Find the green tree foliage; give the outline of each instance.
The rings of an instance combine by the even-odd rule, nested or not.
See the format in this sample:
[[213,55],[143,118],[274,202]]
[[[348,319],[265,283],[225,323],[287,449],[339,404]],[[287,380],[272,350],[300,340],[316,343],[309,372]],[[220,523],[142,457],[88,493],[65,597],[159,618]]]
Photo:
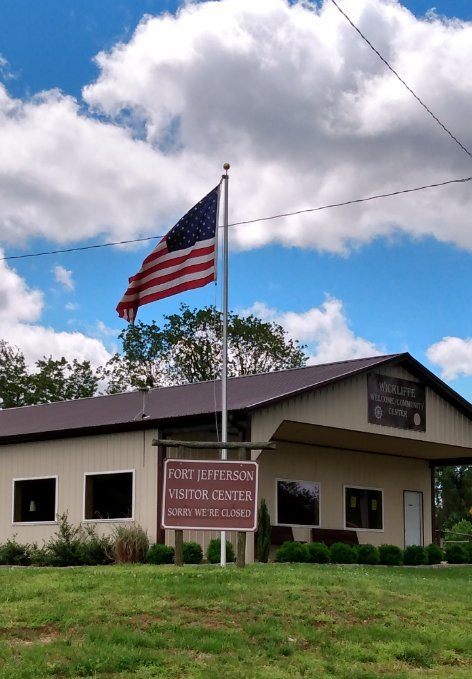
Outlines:
[[[179,313],[164,316],[165,321],[162,329],[154,322],[147,324],[140,322],[123,330],[119,337],[123,345],[123,352],[114,356],[102,370],[101,376],[108,381],[107,393],[115,393],[129,388],[154,387],[219,379],[221,372],[221,355],[222,321],[220,312],[213,306],[193,310],[182,303]],[[265,322],[252,315],[245,318],[230,312],[228,320],[228,376],[246,375],[304,366],[306,359],[303,348],[298,342],[288,338],[283,328],[275,323]]]
[[81,362],[75,359],[70,363],[63,357],[57,360],[45,357],[37,361],[33,371],[28,368],[23,354],[17,347],[13,347],[3,340],[0,340],[0,390],[1,408],[7,408],[93,396],[97,392],[98,377],[91,367],[90,362],[86,361]]
[[262,497],[260,504],[258,515],[258,534],[257,539],[258,559],[260,562],[267,563],[271,546],[270,527],[270,517],[266,501]]
[[436,469],[435,483],[436,495],[436,516],[438,529],[443,531],[452,527],[452,525],[464,519],[472,519],[471,511],[472,505],[472,466],[461,465],[457,466],[441,467]]

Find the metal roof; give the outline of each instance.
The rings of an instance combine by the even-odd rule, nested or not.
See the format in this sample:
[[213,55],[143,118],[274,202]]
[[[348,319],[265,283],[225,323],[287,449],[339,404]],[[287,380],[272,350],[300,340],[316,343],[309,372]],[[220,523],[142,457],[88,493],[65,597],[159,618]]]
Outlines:
[[[220,381],[205,382],[153,389],[148,392],[145,399],[145,420],[143,420],[143,395],[138,391],[24,407],[0,410],[0,443],[86,434],[102,431],[120,431],[141,427],[160,426],[161,423],[212,414],[221,410]],[[404,362],[451,402],[472,418],[472,406],[408,354],[393,354],[304,367],[269,373],[232,378],[228,379],[228,410],[247,412],[338,381],[387,363]]]

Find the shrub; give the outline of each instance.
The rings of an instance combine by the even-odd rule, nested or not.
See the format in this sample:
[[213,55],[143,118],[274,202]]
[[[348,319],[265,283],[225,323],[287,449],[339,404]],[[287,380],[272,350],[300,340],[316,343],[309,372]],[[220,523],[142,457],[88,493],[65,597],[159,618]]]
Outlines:
[[469,521],[464,519],[456,523],[446,532],[445,537],[445,541],[463,540],[472,539],[472,523]]
[[269,556],[271,543],[270,532],[270,517],[265,499],[262,497],[258,514],[258,525],[257,548],[258,558],[259,562],[267,563]]
[[472,563],[472,542],[469,542],[466,547],[467,563]]
[[174,555],[174,548],[170,546],[164,544],[156,543],[151,546],[147,554],[146,561],[151,564],[157,564],[155,565],[165,564],[169,564],[173,563]]
[[329,563],[329,551],[326,545],[322,542],[314,542],[306,545],[307,553],[307,558],[308,562],[313,563]]
[[307,562],[308,558],[308,553],[307,544],[295,541],[285,541],[276,552],[275,559],[278,562]]
[[30,545],[20,545],[14,538],[7,541],[7,542],[0,546],[0,565],[29,565],[31,562],[31,553],[34,548]]
[[115,526],[111,538],[112,545],[111,552],[111,556],[114,562],[119,563],[135,563],[144,562],[149,550],[149,540],[146,532],[137,524],[119,525]]
[[377,565],[380,561],[379,550],[373,545],[367,544],[363,544],[358,546],[357,552],[358,558],[358,563],[361,564]]
[[349,545],[345,543],[340,542],[331,544],[329,550],[330,560],[332,563],[347,564],[355,563],[357,555],[355,550]]
[[95,526],[87,525],[83,531],[83,536],[80,550],[82,563],[88,565],[106,565],[112,563],[112,539],[108,536],[97,536]]
[[403,564],[403,554],[402,550],[398,547],[394,545],[384,544],[379,547],[380,564],[384,565],[395,566]]
[[438,545],[431,543],[426,547],[427,563],[431,565],[434,564],[439,564],[444,558],[444,553],[442,549]]
[[41,565],[56,566],[75,566],[83,564],[83,560],[82,543],[84,538],[84,534],[82,528],[73,526],[69,521],[67,512],[57,516],[58,526],[56,533],[36,555],[34,559],[35,563],[39,561]]
[[203,558],[203,552],[202,548],[199,543],[193,542],[183,542],[183,559],[184,563],[191,564],[200,564]]
[[424,547],[417,545],[409,545],[404,551],[403,557],[403,561],[405,565],[421,565],[427,563],[427,553]]
[[[211,540],[208,546],[206,556],[209,563],[215,564],[220,562],[221,552],[221,542],[220,538],[216,538]],[[232,544],[228,541],[226,541],[226,562],[234,562],[235,559],[234,554],[234,550]]]
[[456,543],[457,544],[453,544],[449,543],[451,544],[446,545],[445,552],[445,557],[448,563],[455,564],[459,564],[466,563],[468,555],[466,547],[464,545]]

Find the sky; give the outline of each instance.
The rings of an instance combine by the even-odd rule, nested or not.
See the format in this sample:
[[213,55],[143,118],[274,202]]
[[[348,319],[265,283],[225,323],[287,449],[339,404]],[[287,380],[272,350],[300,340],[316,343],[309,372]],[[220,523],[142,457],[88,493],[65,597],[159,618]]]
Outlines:
[[[329,0],[317,3],[280,0],[228,0],[182,3],[170,0],[1,0],[0,11],[0,257],[0,287],[0,337],[22,350],[31,366],[43,355],[103,363],[119,348],[118,333],[127,326],[114,310],[131,276],[157,241],[24,258],[20,255],[164,235],[186,211],[218,183],[224,162],[230,162],[230,223],[244,221],[472,176],[472,3],[468,0],[429,2],[425,0],[338,0],[339,5],[424,103],[465,148],[451,138],[386,67]],[[310,364],[406,351],[472,401],[472,336],[469,292],[472,286],[471,181],[402,195],[230,228],[229,304],[232,310],[280,323],[290,336],[306,345]],[[160,323],[183,302],[192,308],[221,303],[221,287],[212,285],[142,307],[137,319]]]

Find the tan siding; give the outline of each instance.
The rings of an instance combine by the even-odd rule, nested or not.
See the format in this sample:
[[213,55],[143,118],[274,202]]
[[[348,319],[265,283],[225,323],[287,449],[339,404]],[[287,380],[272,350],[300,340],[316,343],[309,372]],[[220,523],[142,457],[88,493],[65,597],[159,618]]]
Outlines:
[[[472,448],[472,422],[434,392],[430,388],[426,387],[426,432],[420,432],[376,425],[368,423],[367,410],[367,376],[363,374],[323,388],[311,393],[305,394],[256,412],[252,420],[252,440],[268,440],[283,420],[288,420],[374,433],[431,442],[435,442]],[[403,368],[388,366],[378,370],[383,374],[413,381],[419,381]]]
[[[260,498],[264,497],[268,504],[272,525],[276,520],[276,495],[275,478],[320,482],[320,528],[344,529],[343,499],[344,485],[378,488],[383,489],[384,517],[384,531],[358,531],[359,542],[376,544],[389,543],[404,547],[403,504],[403,490],[418,491],[423,493],[425,544],[431,543],[431,520],[430,471],[427,463],[423,461],[330,449],[296,444],[279,444],[277,451],[263,451],[259,457]],[[305,528],[294,529],[295,539],[310,540],[309,530]]]
[[[56,525],[12,525],[12,479],[42,476],[58,476],[58,513],[68,512],[69,520],[74,524],[79,524],[83,518],[84,474],[88,472],[101,472],[127,470],[135,470],[135,519],[148,533],[151,540],[155,540],[156,531],[157,475],[157,449],[151,445],[155,432],[138,432],[1,446],[2,474],[0,480],[0,543],[16,534],[18,541],[41,543],[55,533]],[[112,529],[113,523],[96,523],[100,531],[108,532]]]

